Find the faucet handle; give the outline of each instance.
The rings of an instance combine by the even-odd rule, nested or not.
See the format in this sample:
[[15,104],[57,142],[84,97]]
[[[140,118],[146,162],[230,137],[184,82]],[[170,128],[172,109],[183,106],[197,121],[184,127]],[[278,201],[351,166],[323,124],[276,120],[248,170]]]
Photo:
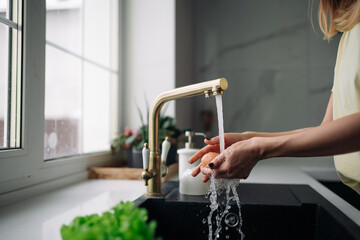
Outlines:
[[168,169],[166,165],[166,162],[169,150],[170,150],[171,144],[168,137],[166,137],[162,144],[161,161],[161,174],[163,178],[167,173]]
[[168,137],[165,137],[165,139],[162,144],[161,160],[164,162],[166,162],[168,153],[170,149],[171,145],[171,144]]
[[142,150],[143,166],[144,169],[149,169],[149,163],[150,149],[148,148],[148,144],[146,143],[144,143],[144,146]]
[[149,164],[150,150],[147,143],[145,143],[143,149],[142,148],[143,166],[144,170],[141,175],[145,182],[145,186],[149,185],[148,184],[148,181],[156,175],[156,171],[154,169],[150,169],[149,171]]

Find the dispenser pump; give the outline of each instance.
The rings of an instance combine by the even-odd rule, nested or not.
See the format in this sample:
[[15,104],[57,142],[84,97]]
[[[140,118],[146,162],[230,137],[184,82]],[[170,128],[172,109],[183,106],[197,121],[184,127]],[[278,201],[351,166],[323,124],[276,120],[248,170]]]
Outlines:
[[195,136],[204,136],[202,137],[206,138],[206,134],[198,132],[186,131],[185,134],[186,137],[188,137],[188,142],[185,143],[185,147],[186,149],[190,149],[194,148],[194,143],[192,142],[192,138]]

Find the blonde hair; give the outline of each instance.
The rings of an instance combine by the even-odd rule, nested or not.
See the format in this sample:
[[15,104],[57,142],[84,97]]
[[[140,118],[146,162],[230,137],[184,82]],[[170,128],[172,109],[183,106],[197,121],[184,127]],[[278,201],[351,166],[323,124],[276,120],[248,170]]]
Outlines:
[[338,32],[340,31],[342,32],[350,30],[355,25],[360,21],[360,0],[320,0],[318,16],[319,20],[319,24],[320,28],[324,35],[324,39],[328,39],[328,40]]

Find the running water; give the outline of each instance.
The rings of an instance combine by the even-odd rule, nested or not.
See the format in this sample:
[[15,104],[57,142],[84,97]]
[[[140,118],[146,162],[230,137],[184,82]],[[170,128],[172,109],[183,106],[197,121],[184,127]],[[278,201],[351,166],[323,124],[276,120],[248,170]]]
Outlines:
[[222,96],[223,95],[217,95],[215,96],[216,102],[217,111],[218,121],[219,138],[220,146],[220,153],[222,153],[225,149],[224,132],[223,114]]
[[[236,230],[240,233],[241,240],[243,240],[245,236],[241,229],[242,225],[241,206],[239,198],[237,193],[236,188],[239,183],[239,179],[234,179],[230,180],[226,179],[215,179],[214,174],[211,175],[210,182],[210,187],[209,196],[211,204],[210,205],[210,212],[207,219],[208,223],[209,231],[208,239],[212,240],[214,235],[214,240],[219,239],[222,228],[222,223],[223,219],[229,211],[231,207],[230,204],[231,201],[235,201],[238,208],[239,220],[240,218],[239,224]],[[224,131],[223,117],[222,100],[222,95],[215,95],[216,101],[218,120],[219,135],[220,149],[220,154],[225,150]],[[220,194],[225,190],[226,201],[225,206],[223,211],[221,206],[219,206],[218,199],[218,195],[222,195]],[[216,227],[213,233],[213,226],[212,219],[215,212],[217,212],[215,219]],[[229,196],[231,192],[233,196]],[[228,235],[225,236],[228,237]]]

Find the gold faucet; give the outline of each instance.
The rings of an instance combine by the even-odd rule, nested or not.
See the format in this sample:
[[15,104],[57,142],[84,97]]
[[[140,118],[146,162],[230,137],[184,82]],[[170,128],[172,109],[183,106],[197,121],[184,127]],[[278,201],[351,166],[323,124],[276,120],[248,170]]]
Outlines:
[[[141,173],[147,187],[147,196],[162,196],[161,185],[162,170],[161,170],[166,159],[161,160],[159,152],[158,129],[158,124],[159,114],[162,107],[167,101],[204,94],[206,98],[209,97],[221,94],[228,88],[228,81],[224,78],[220,78],[218,79],[199,83],[178,88],[161,93],[153,102],[149,114],[149,150],[145,144],[143,152],[144,166],[144,171]],[[146,164],[147,159],[149,155],[149,162]]]

